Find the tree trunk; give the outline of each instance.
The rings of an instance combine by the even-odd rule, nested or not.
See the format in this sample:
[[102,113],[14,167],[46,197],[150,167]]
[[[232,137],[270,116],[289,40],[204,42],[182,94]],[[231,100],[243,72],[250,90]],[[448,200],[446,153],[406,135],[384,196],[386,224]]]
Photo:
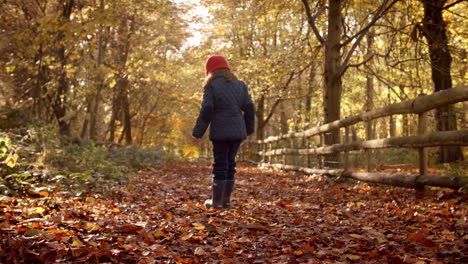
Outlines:
[[[452,88],[451,71],[451,63],[452,59],[448,44],[447,31],[442,13],[446,0],[421,0],[424,7],[423,29],[423,33],[428,43],[432,74],[432,78],[435,92]],[[457,125],[453,106],[450,105],[436,109],[437,131],[457,130]],[[444,163],[459,160],[463,160],[463,155],[460,147],[452,146],[450,147],[441,147],[439,150],[438,162]]]
[[116,122],[118,119],[120,109],[120,105],[119,96],[118,98],[119,92],[115,91],[118,87],[119,83],[117,83],[115,88],[113,92],[112,106],[111,117],[109,124],[109,140],[110,142],[114,142],[116,129]]
[[288,122],[286,114],[286,109],[285,102],[281,102],[283,103],[280,103],[280,132],[282,135],[287,134],[289,130],[288,126]]
[[37,65],[37,73],[35,86],[34,86],[32,91],[33,105],[33,113],[35,117],[40,118],[44,115],[46,111],[44,109],[45,104],[43,86],[49,81],[47,77],[47,72],[48,68],[43,64],[43,57],[44,59],[43,48],[41,44],[39,47],[38,53],[34,61]]
[[[373,101],[374,99],[374,80],[369,72],[367,72],[366,77],[366,99],[365,108],[366,112],[372,111],[374,103]],[[366,140],[374,139],[374,132],[372,128],[374,122],[373,120],[369,120],[365,122],[366,128]],[[368,172],[372,170],[373,166],[371,158],[373,154],[371,149],[365,149],[366,163],[366,168]],[[373,34],[370,30],[367,36],[368,43],[367,44],[367,57],[371,56],[372,54]]]
[[83,121],[80,137],[84,139],[85,138],[90,134],[88,134],[89,130],[88,128],[89,124],[89,113],[92,106],[92,95],[87,95],[85,99],[86,100],[85,105],[86,103],[87,114],[88,114],[84,120]]
[[[103,42],[103,32],[101,28],[98,34],[97,60],[96,65],[95,87],[96,87],[95,95],[92,99],[92,106],[89,110],[90,115],[89,134],[90,139],[95,141],[97,139],[97,135],[96,126],[99,115],[99,109],[101,93],[104,85],[101,67],[103,63],[105,48]],[[104,10],[104,0],[100,0],[100,4],[99,8],[102,13]]]
[[117,83],[114,89],[112,112],[109,128],[110,134],[109,140],[113,142],[115,138],[116,122],[117,120],[121,120],[124,126],[123,133],[125,133],[126,144],[132,144],[131,129],[131,124],[130,107],[128,99],[128,84],[129,84],[126,64],[130,50],[130,39],[134,26],[134,22],[133,18],[130,18],[130,25],[127,24],[127,18],[124,18],[121,22],[118,31],[118,43],[116,46],[117,51],[120,55],[118,59],[119,74]]
[[[324,100],[324,123],[328,123],[340,119],[342,85],[341,74],[341,49],[340,44],[342,29],[341,0],[329,0],[328,33],[328,37],[325,43],[324,79],[325,83]],[[325,134],[325,144],[328,145],[339,144],[340,140],[339,129],[337,129]],[[339,166],[339,155],[335,154],[325,156],[326,161],[325,165],[334,167]]]
[[154,111],[157,107],[158,106],[158,102],[155,102],[154,104],[148,112],[143,119],[142,124],[140,130],[140,137],[138,143],[141,146],[143,146],[145,133],[146,131],[146,127],[149,120]]
[[125,138],[127,146],[132,144],[132,133],[131,118],[130,109],[129,96],[127,90],[128,84],[128,80],[126,80],[123,93],[123,104],[124,124]]
[[[53,111],[56,119],[57,120],[60,133],[64,135],[70,135],[70,125],[69,120],[65,120],[64,117],[66,116],[67,104],[68,80],[66,68],[67,62],[67,57],[65,54],[64,32],[62,30],[58,32],[57,41],[59,46],[57,50],[57,57],[60,62],[60,67],[58,75],[57,86],[57,91],[53,99],[52,104]],[[70,21],[70,17],[73,9],[74,4],[74,0],[69,0],[62,3],[63,7],[61,19],[62,24],[66,23]]]
[[304,130],[309,128],[311,124],[310,125],[311,120],[312,100],[312,94],[314,90],[314,83],[316,71],[315,65],[313,64],[312,63],[311,68],[309,74],[308,86],[308,90],[305,99],[305,121]]

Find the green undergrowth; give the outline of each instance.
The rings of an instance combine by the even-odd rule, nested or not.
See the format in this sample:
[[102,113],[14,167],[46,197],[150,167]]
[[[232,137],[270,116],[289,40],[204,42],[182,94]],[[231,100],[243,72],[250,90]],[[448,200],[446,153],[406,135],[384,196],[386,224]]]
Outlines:
[[113,185],[126,183],[127,175],[143,167],[160,165],[163,160],[162,152],[156,149],[141,149],[134,147],[125,147],[109,149],[103,146],[96,145],[93,141],[85,140],[75,137],[63,137],[54,129],[42,126],[33,128],[17,128],[6,130],[0,132],[0,195],[16,195],[47,196],[59,192],[63,194],[74,196],[85,195],[90,192],[106,193]]

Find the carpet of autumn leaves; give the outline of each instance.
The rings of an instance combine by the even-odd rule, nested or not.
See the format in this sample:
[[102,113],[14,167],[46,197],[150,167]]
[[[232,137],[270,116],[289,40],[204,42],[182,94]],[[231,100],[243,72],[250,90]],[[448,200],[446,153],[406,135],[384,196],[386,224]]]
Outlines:
[[36,197],[4,197],[0,199],[0,263],[248,263],[468,263],[468,222],[466,194],[448,190],[437,189],[429,190],[422,196],[416,196],[414,190],[392,187],[372,186],[364,183],[336,182],[328,178],[310,177],[269,170],[261,170],[243,163],[238,170],[232,210],[206,210],[202,203],[210,196],[210,163],[169,162],[163,167],[145,169],[132,176],[128,185],[114,186],[108,195],[90,194],[85,197],[67,197],[45,192],[38,193]]

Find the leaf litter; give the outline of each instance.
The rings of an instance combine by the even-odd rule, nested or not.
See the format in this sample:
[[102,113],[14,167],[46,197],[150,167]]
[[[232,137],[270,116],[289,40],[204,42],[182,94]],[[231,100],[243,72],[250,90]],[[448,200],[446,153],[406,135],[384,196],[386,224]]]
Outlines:
[[444,189],[430,189],[421,198],[411,189],[346,182],[337,182],[328,178],[311,177],[272,170],[263,170],[244,164],[239,165],[232,210],[206,210],[202,203],[210,197],[211,188],[210,163],[169,162],[163,167],[145,169],[131,176],[130,184],[114,186],[109,194],[89,194],[85,197],[67,197],[51,193],[33,197],[0,197],[0,263],[89,263],[345,263],[468,263],[468,230],[466,194]]

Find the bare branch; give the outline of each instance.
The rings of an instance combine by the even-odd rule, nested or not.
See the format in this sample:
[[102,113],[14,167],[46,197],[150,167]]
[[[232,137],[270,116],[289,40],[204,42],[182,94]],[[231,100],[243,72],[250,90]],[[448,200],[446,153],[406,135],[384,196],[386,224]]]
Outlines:
[[[268,123],[269,119],[273,116],[274,113],[276,108],[282,100],[282,96],[280,96],[275,102],[272,107],[270,112],[263,122],[264,124]],[[286,90],[293,79],[295,72],[291,72],[286,83],[282,88],[282,90]]]
[[372,25],[374,25],[380,17],[388,11],[395,3],[399,1],[400,0],[393,0],[387,7],[387,4],[388,0],[385,0],[383,4],[379,7],[379,9],[369,24],[361,30],[351,38],[340,45],[343,46],[348,43],[357,36],[357,38],[348,52],[348,53],[342,63],[341,70],[339,76],[341,76],[346,71],[347,67],[347,65],[354,52],[354,51],[360,43]]
[[369,28],[373,26],[381,16],[387,12],[395,3],[399,1],[400,0],[394,0],[386,7],[388,0],[385,0],[383,4],[379,7],[375,15],[369,24],[367,25],[358,32],[341,44],[340,44],[342,47],[348,44],[354,39],[363,35],[365,35]]
[[404,97],[397,93],[393,87],[397,85],[390,80],[387,80],[383,77],[379,75],[370,67],[366,66],[366,69],[383,84],[388,88],[401,100],[406,100],[409,98],[407,94],[405,93],[404,92]]
[[325,44],[325,39],[322,37],[315,24],[315,19],[326,10],[326,6],[322,6],[314,16],[312,16],[311,12],[310,7],[307,0],[302,0],[303,3],[305,8],[308,19],[309,24],[311,27],[319,42],[323,45]]
[[[294,78],[294,76],[302,74],[302,73],[310,67],[311,67],[312,63],[313,62],[311,62],[301,69],[297,71],[291,71],[285,84],[281,87],[281,91],[283,91],[287,89]],[[265,119],[263,123],[265,125],[266,125],[273,115],[277,106],[278,106],[280,102],[284,100],[283,96],[281,94],[274,103],[268,115]]]
[[347,68],[352,67],[358,67],[370,61],[374,56],[374,54],[372,54],[372,55],[368,57],[368,58],[363,61],[359,63],[353,64],[349,64],[345,67]]
[[468,0],[457,0],[459,1],[455,1],[455,2],[444,7],[443,6],[443,10],[448,9],[460,3],[467,1]]

